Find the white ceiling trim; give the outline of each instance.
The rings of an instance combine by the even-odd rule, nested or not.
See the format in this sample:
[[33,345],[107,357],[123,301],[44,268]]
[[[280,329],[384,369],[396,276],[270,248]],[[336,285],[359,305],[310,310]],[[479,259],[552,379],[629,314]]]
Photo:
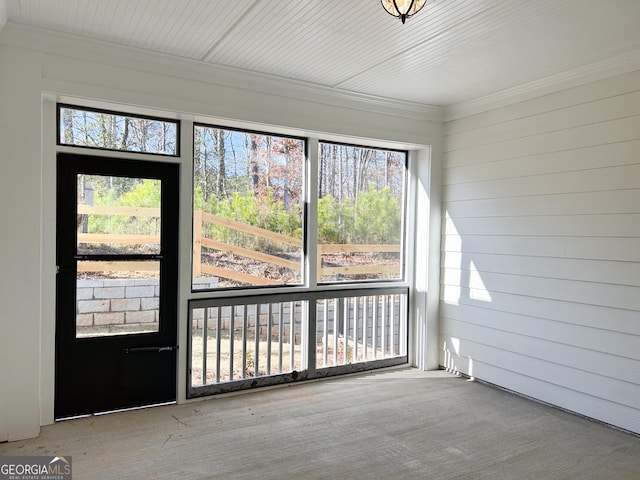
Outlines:
[[396,116],[439,123],[443,122],[444,108],[442,107],[386,98],[294,80],[256,72],[251,72],[233,67],[209,64],[205,62],[147,50],[129,46],[116,45],[109,42],[17,24],[9,21],[3,33],[4,40],[24,48],[29,48],[68,56],[75,54],[87,59],[104,58],[107,54],[129,60],[133,59],[137,67],[146,62],[178,68],[192,79],[268,94],[358,110],[387,114],[391,117]]
[[450,106],[445,108],[444,118],[445,122],[462,118],[532,99],[541,96],[558,92],[564,90],[629,72],[640,70],[640,45],[634,45],[624,53],[586,65],[572,69],[498,92]]
[[[331,105],[340,102],[361,110],[393,115],[403,110],[423,118],[430,105],[451,106],[452,115],[465,114],[463,106],[483,108],[497,98],[498,104],[546,91],[545,82],[568,85],[590,78],[584,66],[628,53],[634,44],[640,47],[640,31],[636,22],[640,15],[640,0],[472,0],[429,0],[423,12],[405,25],[387,15],[376,0],[237,0],[232,2],[217,0],[0,0],[6,7],[7,25],[14,23],[75,35],[77,44],[88,38],[141,51],[136,57],[144,64],[158,62],[152,52],[174,57],[164,65],[178,65],[181,59],[202,63],[198,77],[207,82],[206,68],[212,81],[223,76],[236,79],[245,90],[266,93],[260,89],[274,90],[283,96]],[[603,71],[618,72],[618,67],[607,66]],[[76,44],[73,53],[84,49]],[[106,47],[101,50],[116,58]]]

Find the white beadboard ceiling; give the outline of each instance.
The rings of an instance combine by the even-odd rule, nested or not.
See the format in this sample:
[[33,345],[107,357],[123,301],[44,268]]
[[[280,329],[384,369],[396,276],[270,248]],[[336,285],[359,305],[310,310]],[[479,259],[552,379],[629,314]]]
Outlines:
[[0,0],[6,2],[7,22],[26,25],[195,60],[214,66],[220,65],[302,82],[335,90],[430,105],[449,106],[587,67],[640,52],[640,0],[428,0],[425,8],[404,25],[383,10],[378,0]]

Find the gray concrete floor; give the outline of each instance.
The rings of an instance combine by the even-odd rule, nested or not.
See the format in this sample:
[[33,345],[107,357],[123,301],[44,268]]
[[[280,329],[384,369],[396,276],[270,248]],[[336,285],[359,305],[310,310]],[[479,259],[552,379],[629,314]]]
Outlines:
[[44,427],[38,439],[0,444],[0,455],[71,455],[74,479],[207,479],[222,478],[267,479],[581,479],[640,479],[640,437],[501,391],[501,390],[442,372],[422,372],[415,369],[400,368],[213,399],[195,403],[160,407],[71,420]]

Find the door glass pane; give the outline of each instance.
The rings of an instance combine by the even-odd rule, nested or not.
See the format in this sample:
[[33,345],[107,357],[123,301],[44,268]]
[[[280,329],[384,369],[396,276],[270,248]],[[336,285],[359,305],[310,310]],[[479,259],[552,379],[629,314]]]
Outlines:
[[77,229],[77,253],[85,255],[90,254],[160,254],[160,215],[161,181],[156,179],[148,179],[78,174],[77,179]]
[[79,338],[159,332],[160,262],[156,261],[77,261],[76,295],[76,337]]

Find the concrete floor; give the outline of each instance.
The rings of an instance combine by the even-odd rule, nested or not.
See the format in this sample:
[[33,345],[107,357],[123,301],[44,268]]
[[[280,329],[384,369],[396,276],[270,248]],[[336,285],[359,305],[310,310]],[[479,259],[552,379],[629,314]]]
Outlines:
[[426,372],[403,368],[218,398],[201,402],[160,407],[66,421],[42,428],[39,439],[0,444],[0,455],[49,455],[72,456],[73,479],[204,479],[227,478],[264,479],[553,479],[640,479],[640,438],[532,401],[442,372]]

